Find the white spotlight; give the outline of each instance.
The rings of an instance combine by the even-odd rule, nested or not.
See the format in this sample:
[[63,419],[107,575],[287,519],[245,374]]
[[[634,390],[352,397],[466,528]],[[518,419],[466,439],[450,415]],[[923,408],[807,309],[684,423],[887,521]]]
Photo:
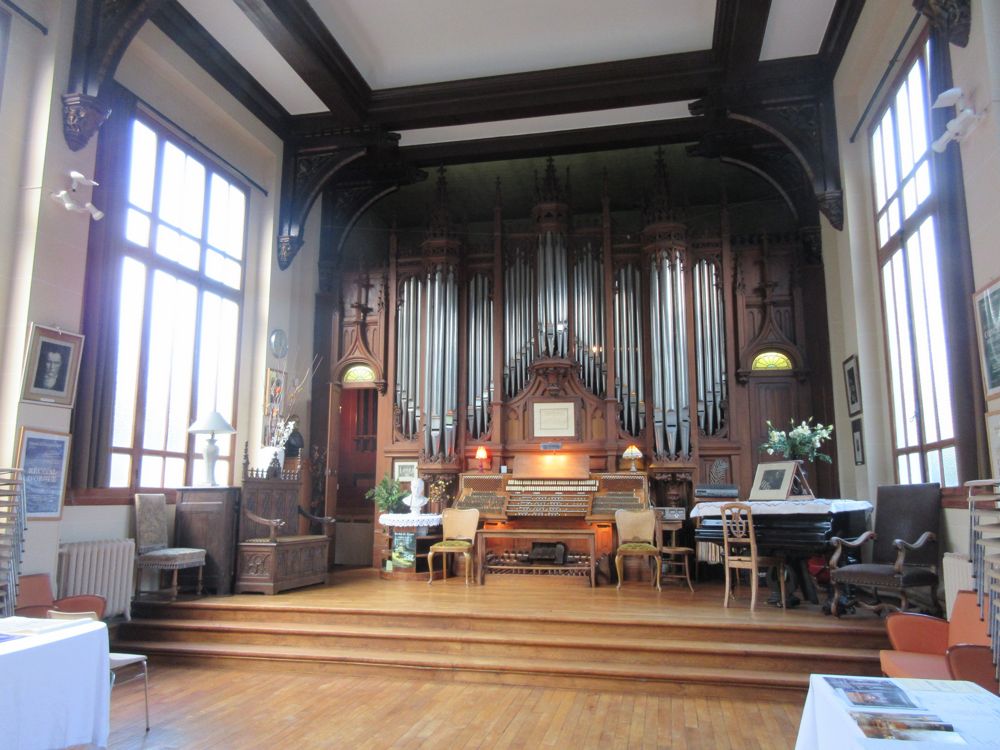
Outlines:
[[99,183],[87,177],[79,171],[73,170],[68,173],[72,181],[72,190],[75,191],[82,185],[91,186],[98,186]]
[[931,108],[942,108],[954,106],[962,100],[963,96],[963,90],[959,87],[953,87],[940,93]]
[[87,202],[84,207],[90,213],[93,220],[97,221],[101,220],[105,216],[104,212],[95,207],[91,202]]
[[50,197],[55,201],[60,204],[68,211],[80,208],[72,199],[67,190],[62,190],[50,194]]

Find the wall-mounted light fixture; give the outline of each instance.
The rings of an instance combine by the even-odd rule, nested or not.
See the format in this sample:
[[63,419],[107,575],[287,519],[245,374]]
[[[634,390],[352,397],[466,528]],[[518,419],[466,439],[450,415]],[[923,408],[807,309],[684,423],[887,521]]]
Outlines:
[[74,169],[68,173],[72,184],[69,190],[65,189],[50,193],[51,198],[62,205],[65,210],[80,213],[90,213],[92,220],[100,220],[106,215],[89,201],[80,204],[77,193],[81,187],[93,187],[100,184]]
[[956,116],[947,122],[945,132],[931,144],[931,148],[938,153],[943,153],[951,141],[962,142],[975,129],[984,117],[983,113],[976,113],[971,102],[967,100],[962,89],[958,87],[954,87],[940,93],[931,108],[939,108],[956,107]]

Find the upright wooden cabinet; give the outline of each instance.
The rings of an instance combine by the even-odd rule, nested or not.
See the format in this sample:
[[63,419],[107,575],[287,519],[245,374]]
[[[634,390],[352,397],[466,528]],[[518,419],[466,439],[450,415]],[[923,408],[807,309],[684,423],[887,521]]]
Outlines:
[[207,551],[203,585],[205,589],[220,595],[232,595],[233,589],[240,497],[240,489],[236,487],[196,487],[178,489],[175,525],[175,545],[185,547],[201,548]]

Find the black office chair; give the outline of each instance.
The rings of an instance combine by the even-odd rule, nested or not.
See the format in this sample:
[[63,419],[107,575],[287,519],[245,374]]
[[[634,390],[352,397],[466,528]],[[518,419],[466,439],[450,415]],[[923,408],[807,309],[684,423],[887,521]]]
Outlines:
[[[937,596],[938,576],[936,569],[938,560],[937,541],[941,511],[941,495],[939,483],[879,486],[877,495],[875,530],[866,532],[855,540],[831,539],[836,548],[830,560],[831,578],[834,588],[831,611],[837,617],[846,609],[861,606],[881,613],[887,609],[903,611],[909,608],[908,590],[928,586],[930,593],[930,606],[935,615],[941,612]],[[843,553],[847,548],[856,549],[869,540],[874,540],[871,562],[837,566]],[[857,592],[863,589],[870,590],[873,600],[867,602],[857,598]],[[899,599],[898,605],[883,601],[882,594]]]

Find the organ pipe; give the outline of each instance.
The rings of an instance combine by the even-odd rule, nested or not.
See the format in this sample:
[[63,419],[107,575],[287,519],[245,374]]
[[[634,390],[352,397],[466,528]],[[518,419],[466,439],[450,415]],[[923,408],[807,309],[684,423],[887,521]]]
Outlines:
[[539,355],[545,357],[567,357],[568,294],[567,283],[567,257],[565,236],[562,232],[552,231],[545,231],[539,234],[539,240],[536,265],[536,277],[539,294],[537,304],[537,316]]
[[481,273],[473,276],[468,285],[468,348],[469,356],[467,386],[467,426],[469,435],[477,439],[489,430],[490,406],[492,399],[493,344],[492,331],[492,307],[489,276]]
[[399,415],[399,428],[402,435],[407,438],[412,438],[418,433],[421,416],[421,382],[418,353],[421,347],[420,324],[422,287],[420,279],[414,276],[406,279],[400,284],[399,303],[397,310],[397,333],[395,407]]
[[511,259],[505,270],[504,299],[505,323],[505,360],[504,364],[505,392],[506,397],[513,397],[526,385],[529,372],[528,368],[535,358],[535,341],[534,337],[536,301],[542,299],[541,293],[536,298],[528,265],[522,250],[515,250]]
[[724,300],[718,264],[707,260],[700,260],[694,267],[693,281],[694,289],[694,300],[697,411],[698,426],[701,433],[710,436],[718,434],[725,424],[724,408],[727,403],[727,376],[725,364],[725,339]]
[[605,388],[604,343],[604,291],[603,265],[589,241],[579,253],[573,270],[574,292],[574,326],[575,358],[581,380],[595,395],[602,396]]
[[689,457],[691,452],[690,427],[690,400],[688,382],[687,314],[684,275],[684,254],[675,248],[655,252],[650,257],[650,314],[653,343],[653,386],[654,444],[658,453],[665,453],[669,458]]
[[637,435],[643,430],[645,418],[643,353],[641,344],[642,330],[640,271],[636,264],[626,264],[615,272],[614,319],[616,367],[618,375],[615,385],[616,398],[619,402],[621,427],[631,435]]
[[427,297],[425,328],[425,358],[424,401],[429,414],[423,425],[424,454],[430,458],[453,456],[456,442],[457,376],[458,290],[454,266],[441,264],[430,269],[425,278]]

